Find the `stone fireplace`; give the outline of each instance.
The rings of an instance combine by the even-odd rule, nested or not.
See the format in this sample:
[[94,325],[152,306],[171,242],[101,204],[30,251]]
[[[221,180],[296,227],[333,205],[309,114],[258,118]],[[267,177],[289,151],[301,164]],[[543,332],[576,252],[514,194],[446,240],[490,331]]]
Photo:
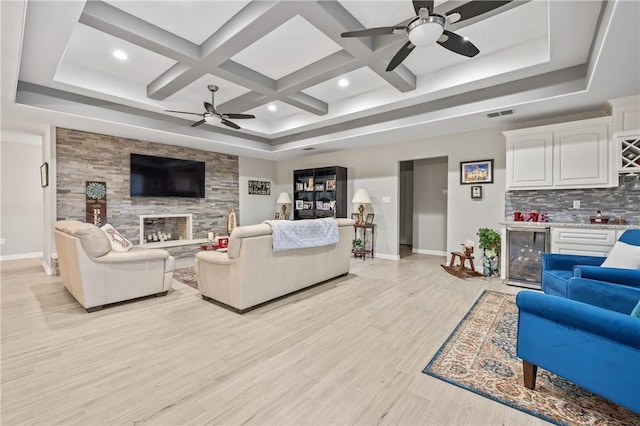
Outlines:
[[161,215],[140,215],[140,245],[150,247],[167,247],[192,244],[202,242],[207,240],[193,240],[193,219],[192,214],[163,214]]

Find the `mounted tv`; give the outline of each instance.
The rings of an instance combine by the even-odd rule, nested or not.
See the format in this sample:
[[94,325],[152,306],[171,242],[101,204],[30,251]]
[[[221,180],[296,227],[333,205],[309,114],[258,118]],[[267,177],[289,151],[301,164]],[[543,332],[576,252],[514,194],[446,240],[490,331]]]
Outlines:
[[180,159],[151,156],[131,153],[130,170],[130,197],[172,197],[205,198],[205,162]]

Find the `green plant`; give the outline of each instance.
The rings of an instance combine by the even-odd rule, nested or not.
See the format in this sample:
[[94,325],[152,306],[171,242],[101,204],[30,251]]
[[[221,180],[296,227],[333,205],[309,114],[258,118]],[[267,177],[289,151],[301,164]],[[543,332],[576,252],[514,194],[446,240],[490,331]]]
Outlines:
[[353,248],[357,249],[361,249],[364,247],[364,243],[362,239],[356,238],[357,239],[353,239],[352,244]]
[[499,232],[493,229],[489,228],[480,228],[477,233],[479,240],[479,248],[487,250],[494,250],[498,255],[500,252],[501,237]]

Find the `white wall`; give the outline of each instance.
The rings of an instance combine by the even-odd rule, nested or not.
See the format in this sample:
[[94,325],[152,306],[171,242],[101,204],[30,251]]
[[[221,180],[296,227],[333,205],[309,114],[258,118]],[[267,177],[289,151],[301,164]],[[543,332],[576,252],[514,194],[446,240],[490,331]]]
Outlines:
[[42,142],[41,138],[34,143],[32,135],[25,135],[24,139],[19,135],[13,135],[12,141],[8,141],[3,133],[0,157],[1,170],[0,187],[1,200],[0,209],[0,238],[5,239],[5,244],[0,247],[0,259],[5,260],[10,259],[42,256],[43,248],[43,192],[40,181],[40,167],[42,163]]
[[[264,160],[245,157],[239,157],[239,206],[238,225],[248,225],[261,223],[265,220],[274,218],[274,214],[277,210],[276,203],[277,198],[280,192],[276,183],[276,162],[268,160]],[[248,180],[267,181],[271,182],[271,195],[248,195]],[[291,186],[289,186],[289,194],[291,197]]]
[[[499,222],[504,219],[505,157],[505,141],[500,129],[495,128],[425,139],[399,144],[390,144],[385,146],[321,154],[280,161],[277,166],[277,183],[291,188],[293,170],[310,167],[343,166],[348,168],[348,200],[352,198],[356,188],[368,189],[373,202],[370,210],[376,214],[376,257],[398,259],[399,211],[399,161],[440,157],[448,157],[447,251],[458,250],[465,239],[477,240],[476,231],[481,227],[499,228]],[[469,185],[460,185],[460,161],[482,160],[494,158],[494,183],[483,185],[483,201],[471,201]],[[382,203],[382,197],[390,197],[390,203]]]
[[442,192],[448,188],[448,160],[445,156],[431,159],[414,160],[414,187],[413,197],[414,201],[413,214],[413,252],[436,255],[447,255],[447,195]]

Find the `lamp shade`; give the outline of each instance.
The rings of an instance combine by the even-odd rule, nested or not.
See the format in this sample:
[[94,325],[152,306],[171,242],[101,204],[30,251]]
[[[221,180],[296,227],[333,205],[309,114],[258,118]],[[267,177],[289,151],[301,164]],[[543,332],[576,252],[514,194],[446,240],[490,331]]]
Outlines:
[[290,197],[288,193],[286,192],[281,192],[278,197],[277,202],[277,204],[289,204],[292,202]]
[[355,194],[352,200],[353,203],[367,204],[371,204],[372,202],[370,197],[368,193],[365,189],[358,189]]

